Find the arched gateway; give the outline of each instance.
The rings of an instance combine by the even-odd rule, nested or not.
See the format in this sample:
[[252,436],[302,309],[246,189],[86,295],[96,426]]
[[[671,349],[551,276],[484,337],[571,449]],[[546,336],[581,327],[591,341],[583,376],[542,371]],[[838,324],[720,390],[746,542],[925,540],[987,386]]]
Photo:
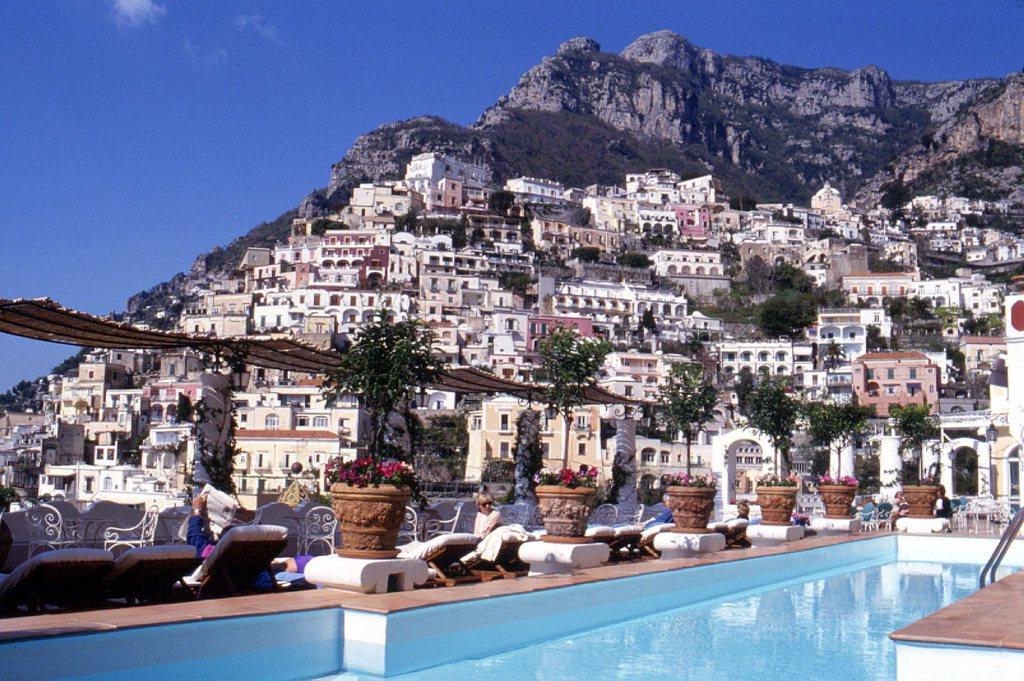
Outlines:
[[715,503],[716,518],[718,517],[726,504],[734,503],[735,499],[734,491],[737,468],[737,445],[744,443],[752,443],[760,447],[761,457],[761,471],[766,472],[771,470],[776,455],[776,451],[769,438],[760,432],[749,428],[738,428],[716,436],[712,440],[711,464],[718,481],[718,490]]

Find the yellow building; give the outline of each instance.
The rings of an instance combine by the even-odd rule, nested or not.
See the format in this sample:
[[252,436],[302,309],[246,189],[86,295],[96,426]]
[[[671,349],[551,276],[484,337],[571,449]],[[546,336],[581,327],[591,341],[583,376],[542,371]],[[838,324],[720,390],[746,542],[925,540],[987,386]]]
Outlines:
[[[525,405],[515,397],[500,396],[483,402],[482,409],[468,413],[469,442],[465,480],[479,480],[487,463],[493,460],[512,461],[515,450],[517,417],[528,407],[540,412],[541,442],[545,467],[552,469],[561,468],[565,429],[564,420],[559,416],[548,418],[542,405]],[[576,409],[569,431],[569,467],[576,468],[583,464],[599,467],[602,479],[607,479],[611,469],[611,455],[605,453],[601,445],[601,408],[596,405],[588,405]]]

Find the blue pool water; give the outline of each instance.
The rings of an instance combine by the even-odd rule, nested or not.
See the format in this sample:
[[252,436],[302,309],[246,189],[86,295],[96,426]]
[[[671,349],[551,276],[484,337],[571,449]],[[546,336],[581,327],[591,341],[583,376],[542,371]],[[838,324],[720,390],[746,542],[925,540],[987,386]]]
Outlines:
[[[896,649],[887,634],[972,593],[977,587],[978,566],[934,563],[893,562],[857,570],[824,574],[815,579],[794,581],[692,605],[483,658],[463,661],[392,678],[422,681],[460,679],[507,681],[511,679],[579,680],[618,679],[722,679],[748,677],[764,681],[830,678],[835,681],[890,680],[896,679]],[[500,607],[493,615],[500,619]]]

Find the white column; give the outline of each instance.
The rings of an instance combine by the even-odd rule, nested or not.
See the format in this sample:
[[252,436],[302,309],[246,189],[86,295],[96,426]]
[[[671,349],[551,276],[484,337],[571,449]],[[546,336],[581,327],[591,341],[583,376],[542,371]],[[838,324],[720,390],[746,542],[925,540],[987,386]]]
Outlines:
[[945,488],[947,496],[953,495],[953,451],[951,446],[939,444],[935,448],[938,453],[938,459],[941,466],[940,475],[940,479],[941,483]]
[[991,444],[986,441],[980,441],[977,446],[977,491],[979,495],[990,495],[995,496],[995,491],[992,487],[992,467]]
[[898,487],[899,473],[901,462],[899,451],[901,437],[894,435],[882,435],[879,439],[879,463],[881,488],[880,492],[883,499],[892,499]]
[[853,444],[849,443],[841,449],[838,456],[839,470],[839,476],[854,476],[855,466],[855,456]]

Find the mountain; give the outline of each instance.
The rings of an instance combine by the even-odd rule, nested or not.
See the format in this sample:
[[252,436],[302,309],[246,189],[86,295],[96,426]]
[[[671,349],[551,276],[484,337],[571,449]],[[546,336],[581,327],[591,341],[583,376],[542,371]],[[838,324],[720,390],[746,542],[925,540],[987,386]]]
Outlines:
[[[364,181],[400,178],[409,159],[419,152],[436,151],[489,163],[498,181],[517,175],[547,176],[573,186],[620,183],[625,173],[663,166],[688,176],[713,172],[722,179],[728,194],[802,203],[826,180],[862,202],[896,202],[919,190],[947,191],[979,196],[1014,191],[1021,195],[1023,77],[926,83],[894,80],[881,68],[869,65],[852,71],[783,65],[764,58],[724,55],[696,46],[668,30],[639,37],[618,54],[603,52],[592,38],[572,38],[520,77],[520,81],[468,127],[427,115],[384,125],[359,137],[332,169],[327,186],[304,197],[296,213],[308,217],[326,214],[346,201],[353,187]],[[131,298],[128,314],[155,321],[197,284],[233,267],[247,245],[267,245],[286,236],[292,214],[286,214],[235,240],[230,246],[199,257],[190,272]]]

